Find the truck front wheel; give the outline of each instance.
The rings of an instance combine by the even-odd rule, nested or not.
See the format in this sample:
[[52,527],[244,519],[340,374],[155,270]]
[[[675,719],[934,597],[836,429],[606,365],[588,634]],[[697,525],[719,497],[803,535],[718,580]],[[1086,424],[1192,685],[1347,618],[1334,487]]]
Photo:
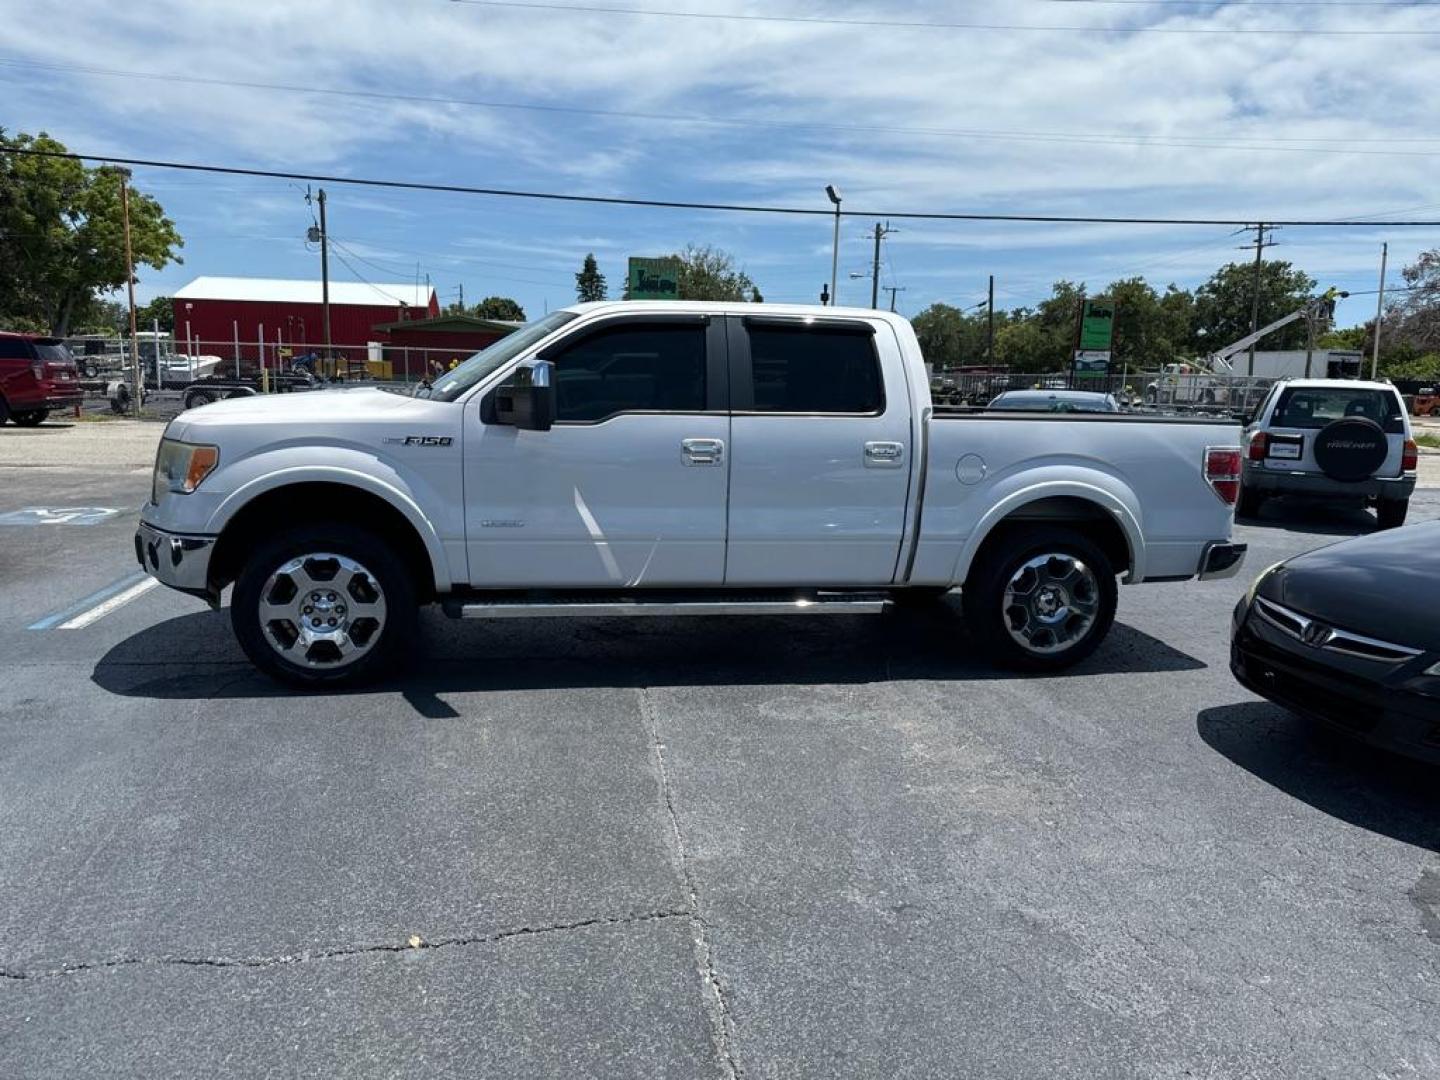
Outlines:
[[414,640],[418,611],[414,581],[406,565],[381,537],[350,524],[296,526],[260,546],[248,559],[235,584],[231,605],[232,627],[245,653],[258,668],[277,680],[301,687],[353,685],[373,680],[393,668]]
[[1035,671],[1059,670],[1090,656],[1106,636],[1115,616],[1118,593],[1114,568],[1101,548],[1080,532],[1061,527],[1034,527],[1008,533],[1001,542],[987,544],[962,589],[963,610],[972,637],[994,660],[1006,666]]

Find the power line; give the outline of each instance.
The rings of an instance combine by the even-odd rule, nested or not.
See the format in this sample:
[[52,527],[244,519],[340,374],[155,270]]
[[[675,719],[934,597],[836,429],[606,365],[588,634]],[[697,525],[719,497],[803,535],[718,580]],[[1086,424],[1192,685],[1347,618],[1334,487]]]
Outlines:
[[[679,112],[657,113],[444,96],[229,79],[170,72],[156,72],[49,63],[1,56],[0,65],[103,77],[257,90],[378,101],[390,101],[690,125],[841,132],[868,135],[880,134],[1005,141],[1239,150],[1265,152],[1355,154],[1355,146],[1436,145],[1440,137],[1181,135],[939,128],[916,126],[851,124],[816,121],[799,122],[740,117],[722,117]],[[1390,156],[1440,156],[1440,150],[1392,150],[1374,151]]]
[[[837,213],[835,209],[594,195],[483,187],[240,167],[0,146],[0,154],[95,162],[213,174],[246,176],[379,188],[600,205],[830,218]],[[1247,226],[1256,219],[1056,215],[1029,213],[976,213],[858,209],[842,211],[844,216],[914,220],[1177,226]],[[1267,224],[1299,227],[1368,228],[1387,227],[1440,228],[1440,220],[1387,220],[1281,219],[1266,216]]]
[[[523,0],[451,0],[451,2],[483,7],[583,14],[599,14],[699,20],[858,27],[909,30],[966,30],[1065,33],[1200,35],[1374,36],[1440,36],[1440,30],[1427,30],[1280,28],[1182,27],[1125,27],[1046,24],[1042,25],[969,22],[942,22],[789,15],[772,15],[730,12],[723,13],[542,2]],[[1403,11],[1402,5],[1361,4],[1362,7],[1388,7]]]

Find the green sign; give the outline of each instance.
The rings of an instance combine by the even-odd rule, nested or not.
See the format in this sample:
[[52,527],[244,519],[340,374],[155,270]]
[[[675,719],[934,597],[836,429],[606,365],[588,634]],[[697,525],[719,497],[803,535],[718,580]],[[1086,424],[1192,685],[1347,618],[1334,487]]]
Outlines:
[[1077,349],[1084,352],[1109,352],[1111,348],[1115,313],[1115,306],[1108,301],[1100,299],[1085,300]]
[[679,284],[680,260],[672,258],[646,258],[630,257],[628,269],[628,298],[637,300],[644,299],[679,300]]

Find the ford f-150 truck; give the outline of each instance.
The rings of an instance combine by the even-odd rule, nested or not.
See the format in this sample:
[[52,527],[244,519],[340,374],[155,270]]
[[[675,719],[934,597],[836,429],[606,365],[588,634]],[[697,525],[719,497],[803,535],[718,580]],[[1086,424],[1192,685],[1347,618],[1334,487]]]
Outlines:
[[793,306],[643,301],[575,305],[523,327],[416,392],[371,387],[222,401],[185,412],[167,428],[134,546],[140,563],[163,582],[217,605],[230,583],[232,628],[251,661],[275,678],[304,685],[366,680],[393,664],[415,637],[418,607],[435,601],[456,618],[878,613],[905,597],[937,597],[956,587],[974,640],[1000,662],[1044,671],[1073,663],[1094,651],[1116,611],[1118,577],[1129,583],[1226,576],[1238,571],[1245,547],[1229,541],[1241,467],[1239,428],[1229,423],[1115,414],[986,412],[934,409],[919,344],[907,320],[886,312]]

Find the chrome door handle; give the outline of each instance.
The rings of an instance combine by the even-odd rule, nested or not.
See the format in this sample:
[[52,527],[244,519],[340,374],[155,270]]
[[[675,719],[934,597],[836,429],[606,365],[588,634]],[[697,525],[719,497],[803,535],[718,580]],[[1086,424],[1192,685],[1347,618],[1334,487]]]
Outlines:
[[864,459],[866,467],[899,467],[904,461],[904,444],[899,442],[881,441],[865,442],[864,449]]
[[686,466],[718,466],[723,464],[725,444],[723,440],[711,438],[688,438],[681,441],[682,459]]

